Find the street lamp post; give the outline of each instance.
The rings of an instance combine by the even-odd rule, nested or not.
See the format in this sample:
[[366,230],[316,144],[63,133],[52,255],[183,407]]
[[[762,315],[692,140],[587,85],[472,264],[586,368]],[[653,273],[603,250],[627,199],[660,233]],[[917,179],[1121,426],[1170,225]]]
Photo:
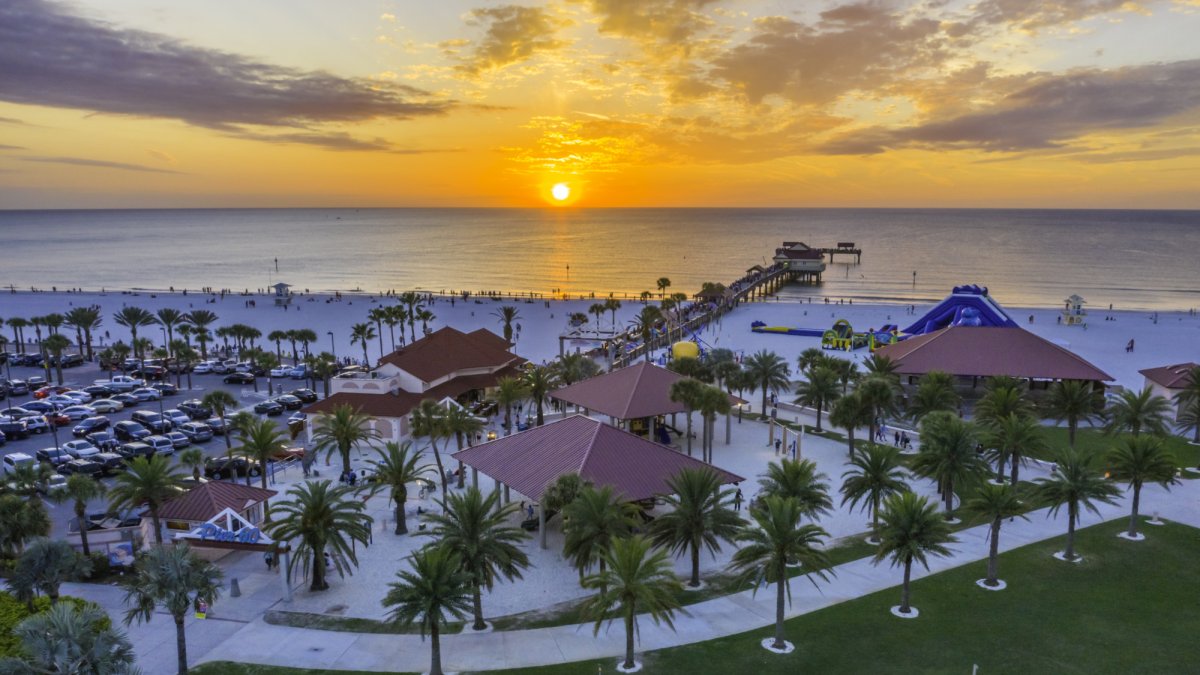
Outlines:
[[334,335],[333,331],[327,331],[328,336],[329,335],[331,347],[331,354],[336,358],[336,349],[334,343]]

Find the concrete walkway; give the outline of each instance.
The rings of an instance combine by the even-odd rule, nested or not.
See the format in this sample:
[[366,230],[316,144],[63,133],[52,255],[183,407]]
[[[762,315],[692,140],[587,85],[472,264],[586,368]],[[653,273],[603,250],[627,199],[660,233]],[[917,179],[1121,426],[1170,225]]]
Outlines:
[[[189,654],[193,663],[221,660],[295,667],[379,671],[425,671],[429,664],[429,644],[416,635],[378,635],[301,629],[267,624],[260,617],[247,622],[188,619]],[[623,655],[624,630],[619,622],[593,636],[590,624],[504,632],[443,636],[443,663],[447,671],[469,671],[547,665]],[[756,595],[746,591],[692,605],[677,619],[675,632],[642,618],[638,650],[646,651],[693,643],[744,632],[774,623],[774,591],[766,587]],[[877,566],[861,559],[836,567],[836,577],[816,588],[805,580],[795,580],[789,618],[898,585],[901,573],[885,563]],[[1143,491],[1143,512],[1200,528],[1200,481],[1188,481],[1168,493],[1154,486]],[[158,615],[150,625],[130,627],[144,671],[149,674],[174,672],[173,625],[167,615]],[[1007,523],[1001,534],[1001,549],[1006,551],[1031,543],[1065,536],[1065,515],[1050,518],[1045,510],[1030,514],[1030,520]],[[931,570],[914,569],[915,579],[985,559],[987,552],[986,525],[960,531],[952,556],[931,560]],[[87,585],[72,585],[63,592],[96,600],[118,617],[122,609],[118,590]],[[1127,499],[1117,505],[1101,507],[1101,516],[1086,515],[1082,527],[1127,516]]]

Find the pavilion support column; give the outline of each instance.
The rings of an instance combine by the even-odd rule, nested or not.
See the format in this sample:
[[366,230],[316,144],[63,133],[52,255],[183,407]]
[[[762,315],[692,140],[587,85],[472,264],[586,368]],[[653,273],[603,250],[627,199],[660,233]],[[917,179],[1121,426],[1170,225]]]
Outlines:
[[727,446],[731,444],[731,420],[732,416],[730,411],[725,412],[725,443]]
[[545,510],[543,504],[539,501],[538,508],[539,542],[540,548],[544,550],[548,548],[547,543],[547,527]]
[[769,430],[769,440],[768,445],[773,447],[775,438],[775,421],[768,419],[767,423]]
[[785,426],[781,426],[781,447],[783,455],[786,459],[789,450],[788,441],[789,429]]
[[510,489],[508,485],[504,483],[503,497],[503,501],[505,505],[509,504],[511,502],[510,493]]
[[656,442],[656,416],[650,416],[648,423],[649,438],[652,442]]
[[472,467],[472,486],[478,490],[478,470],[474,467]]

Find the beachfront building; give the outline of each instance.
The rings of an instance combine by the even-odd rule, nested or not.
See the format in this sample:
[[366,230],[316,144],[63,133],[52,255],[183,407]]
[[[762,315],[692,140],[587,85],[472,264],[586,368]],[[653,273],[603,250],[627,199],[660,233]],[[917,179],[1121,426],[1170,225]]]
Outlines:
[[[160,520],[165,530],[163,539],[174,539],[192,532],[227,511],[233,512],[244,525],[257,528],[262,523],[264,516],[264,502],[276,495],[276,491],[233,482],[212,480],[198,485],[163,505],[159,512]],[[142,519],[143,541],[154,542],[153,521],[147,512]],[[228,553],[228,549],[209,549],[198,550],[207,559],[214,560]]]
[[480,400],[495,386],[500,378],[519,376],[525,359],[508,351],[510,346],[503,338],[483,328],[467,334],[451,327],[444,327],[383,357],[377,367],[371,371],[350,373],[332,379],[330,396],[305,408],[310,415],[330,412],[340,405],[346,404],[372,417],[375,430],[383,440],[399,442],[410,434],[408,414],[425,399],[440,401],[449,398],[464,404]]
[[1185,388],[1189,372],[1199,365],[1194,362],[1183,363],[1144,369],[1138,372],[1144,376],[1144,386],[1149,387],[1153,394],[1165,397],[1171,403],[1174,421],[1178,422],[1179,410],[1173,398]]
[[708,468],[716,472],[724,483],[740,483],[744,478],[584,415],[572,416],[454,453],[453,458],[472,468],[472,480],[477,485],[479,473],[491,478],[509,500],[513,491],[537,504],[540,547],[546,548],[546,522],[551,515],[541,506],[545,490],[563,475],[574,472],[595,487],[610,486],[627,502],[641,501],[672,492],[666,482],[685,468]]

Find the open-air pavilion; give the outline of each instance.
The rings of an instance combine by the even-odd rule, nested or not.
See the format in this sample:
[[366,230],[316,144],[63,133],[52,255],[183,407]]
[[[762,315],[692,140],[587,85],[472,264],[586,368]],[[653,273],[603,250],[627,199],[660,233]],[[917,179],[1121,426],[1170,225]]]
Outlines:
[[546,513],[542,505],[544,491],[562,475],[574,473],[597,487],[609,485],[627,501],[638,501],[669,493],[668,480],[682,469],[707,467],[716,472],[724,483],[740,483],[742,477],[584,415],[573,415],[564,419],[454,453],[453,457],[473,469],[473,481],[478,482],[478,472],[491,477],[508,492],[508,487],[537,503],[541,547],[546,547]]

